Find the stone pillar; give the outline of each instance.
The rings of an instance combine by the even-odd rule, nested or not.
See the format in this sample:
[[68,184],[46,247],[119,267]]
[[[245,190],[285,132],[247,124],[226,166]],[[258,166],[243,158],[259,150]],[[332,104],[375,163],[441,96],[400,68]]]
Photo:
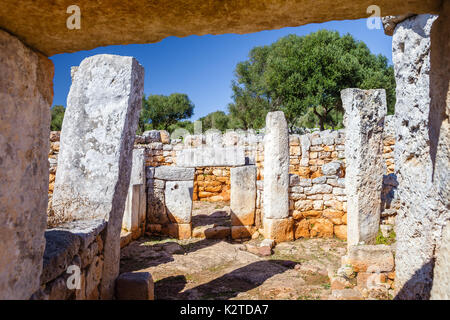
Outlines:
[[345,110],[344,123],[346,129],[345,142],[346,172],[345,186],[347,197],[347,241],[349,246],[360,244],[374,244],[379,228],[380,219],[382,183],[385,170],[382,154],[383,150],[383,135],[384,120],[387,111],[385,90],[372,90],[346,89],[341,92],[342,103]]
[[396,132],[395,163],[397,179],[399,183],[398,190],[401,203],[396,222],[396,282],[395,287],[397,299],[429,299],[432,286],[437,244],[440,244],[443,227],[449,219],[449,187],[448,183],[449,145],[448,117],[449,113],[449,51],[450,47],[448,39],[450,3],[445,2],[440,17],[429,15],[420,15],[409,18],[397,24],[393,37],[393,58],[396,81]]
[[134,58],[110,55],[96,55],[82,61],[75,74],[69,94],[60,140],[60,151],[53,198],[53,208],[55,213],[67,219],[90,219],[101,218],[108,221],[105,244],[103,276],[101,286],[101,299],[109,299],[113,296],[114,282],[119,272],[120,234],[127,192],[129,186],[132,163],[132,153],[138,119],[142,102],[144,74],[144,69]]
[[145,188],[146,184],[145,163],[145,149],[134,149],[133,152],[132,167],[131,171],[130,184],[128,191],[123,219],[123,226],[126,230],[135,232],[139,237],[139,228],[143,227],[141,231],[145,231],[144,221],[145,223],[146,207],[146,195]]
[[246,166],[242,167],[230,168],[230,185],[231,183],[230,198],[231,221],[232,227],[232,235],[245,234],[251,236],[247,230],[251,231],[255,228],[245,228],[248,226],[254,226],[255,222],[256,196],[256,166]]
[[52,84],[54,68],[52,63],[49,59],[25,46],[22,42],[4,31],[0,30],[0,101],[1,105],[0,124],[0,256],[0,300],[9,299],[29,299],[33,293],[39,289],[45,243],[46,215],[48,187],[48,159],[50,128],[50,108],[53,98]]
[[140,195],[143,185],[141,184],[130,184],[127,195],[125,204],[125,208],[122,223],[122,228],[135,234],[138,233],[139,225],[139,215],[140,199]]
[[187,239],[191,237],[192,229],[192,216],[193,192],[195,169],[193,168],[185,168],[170,166],[161,166],[154,169],[154,178],[158,180],[165,181],[164,197],[166,213],[171,223],[166,226],[167,232],[169,234],[180,239]]
[[264,140],[264,192],[263,196],[264,216],[264,229],[265,237],[280,242],[285,241],[289,241],[293,239],[293,221],[289,216],[289,139],[287,123],[283,111],[268,112],[266,119],[266,130]]

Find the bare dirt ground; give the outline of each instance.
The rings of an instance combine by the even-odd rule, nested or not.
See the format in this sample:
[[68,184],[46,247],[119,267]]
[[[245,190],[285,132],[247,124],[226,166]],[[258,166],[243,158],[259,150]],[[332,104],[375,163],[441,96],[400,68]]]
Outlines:
[[[346,243],[337,239],[300,239],[293,242],[277,244],[271,256],[260,256],[249,251],[261,242],[262,238],[247,241],[235,242],[228,240],[196,239],[180,240],[157,238],[142,238],[122,249],[120,272],[147,271],[151,273],[155,282],[155,299],[250,299],[326,299],[331,294],[328,271],[335,270],[340,266],[340,257],[345,254]],[[220,223],[229,224],[229,215],[228,208],[220,208],[221,204],[203,204],[196,204],[193,216],[194,226],[209,225]]]

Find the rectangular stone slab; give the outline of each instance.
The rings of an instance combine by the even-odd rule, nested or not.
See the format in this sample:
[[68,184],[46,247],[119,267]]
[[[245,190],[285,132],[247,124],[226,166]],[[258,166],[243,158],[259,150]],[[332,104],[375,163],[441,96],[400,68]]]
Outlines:
[[39,280],[42,269],[45,240],[47,197],[49,181],[48,176],[48,158],[50,127],[50,108],[53,97],[52,83],[53,75],[53,64],[49,59],[25,46],[22,42],[8,33],[0,30],[0,103],[1,107],[0,124],[0,284],[0,300],[9,299],[29,299],[34,292],[39,289]]
[[247,225],[245,226],[253,225],[255,220],[256,198],[256,166],[243,166],[245,167],[230,168],[230,182],[231,186],[230,195],[230,204],[232,225],[236,226]]
[[344,121],[346,129],[345,143],[346,171],[345,185],[348,202],[347,206],[348,220],[348,245],[367,244],[374,244],[379,228],[381,204],[381,192],[383,175],[385,171],[384,160],[382,156],[383,150],[383,136],[384,120],[387,110],[385,90],[372,90],[346,89],[341,92],[342,102],[345,110]]
[[185,181],[194,180],[195,169],[193,168],[184,168],[172,166],[159,166],[161,167],[156,167],[154,170],[154,178],[157,179],[173,181]]
[[264,194],[263,198],[264,214],[264,218],[273,218],[280,219],[289,217],[289,200],[288,196],[289,182],[289,140],[287,123],[283,111],[268,112],[266,119],[266,133],[264,139]]
[[245,165],[245,156],[244,149],[240,147],[227,147],[223,148],[201,147],[202,148],[184,149],[177,153],[176,164],[181,167],[202,167],[225,166],[241,166]]
[[134,58],[111,55],[96,55],[83,60],[74,75],[72,85],[67,100],[67,106],[63,123],[60,141],[60,151],[53,197],[53,208],[55,212],[68,218],[85,219],[101,218],[108,221],[105,245],[105,257],[102,284],[102,298],[106,299],[112,297],[115,279],[119,270],[120,233],[132,166],[132,153],[138,119],[142,103],[144,74],[144,69]]
[[144,186],[140,190],[139,200],[138,221],[138,225],[145,221],[146,209],[146,180],[145,157],[145,149],[133,149],[133,154],[131,175],[130,180],[130,186],[137,184]]
[[134,232],[138,230],[139,224],[140,196],[141,190],[144,186],[141,184],[137,184],[133,185],[130,185],[126,200],[124,214],[122,221],[122,228],[128,231]]
[[192,211],[193,191],[193,186],[194,182],[193,181],[167,181],[166,184],[164,198],[165,196],[165,202],[167,213],[172,222],[175,222],[179,224],[187,224],[191,222]]

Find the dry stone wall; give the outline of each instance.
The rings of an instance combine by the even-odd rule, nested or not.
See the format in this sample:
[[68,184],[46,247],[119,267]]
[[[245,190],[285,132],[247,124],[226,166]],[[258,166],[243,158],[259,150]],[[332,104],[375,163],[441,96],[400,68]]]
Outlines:
[[[295,239],[303,237],[336,237],[345,240],[347,236],[347,197],[345,193],[345,129],[334,131],[316,131],[302,135],[294,134],[289,135],[289,216],[293,218],[293,233]],[[163,166],[176,166],[177,153],[187,148],[195,149],[205,145],[212,139],[199,135],[188,136],[184,139],[171,139],[166,131],[149,131],[141,136],[136,136],[135,150],[141,150],[147,170],[147,178],[149,168]],[[385,120],[385,128],[383,136],[383,157],[385,161],[385,174],[383,178],[383,188],[381,194],[381,231],[386,238],[394,231],[395,217],[400,204],[397,190],[398,184],[394,173],[393,152],[395,144],[394,116],[387,116]],[[255,227],[260,230],[263,226],[264,162],[264,135],[250,131],[246,132],[233,132],[222,135],[219,147],[243,147],[247,163],[253,163],[256,167],[256,184]],[[193,201],[229,201],[231,192],[230,167],[195,167],[192,197]],[[163,191],[163,180],[155,180],[151,189],[146,182],[147,202],[147,223],[146,230],[154,233],[177,234],[189,233],[187,225],[181,233],[177,224],[165,228],[161,226],[171,224],[162,207],[165,202]],[[51,132],[51,149],[49,157],[50,167],[50,182],[54,177],[59,145],[57,132]],[[129,240],[138,237],[130,235]],[[153,215],[149,212],[161,212]],[[50,186],[49,195],[52,191]]]
[[50,229],[45,232],[46,246],[43,258],[43,269],[40,281],[40,289],[32,295],[31,300],[96,300],[100,298],[100,284],[103,276],[104,254],[104,245],[106,234],[106,227],[107,223],[101,219],[88,221],[76,221],[60,225],[58,228]]

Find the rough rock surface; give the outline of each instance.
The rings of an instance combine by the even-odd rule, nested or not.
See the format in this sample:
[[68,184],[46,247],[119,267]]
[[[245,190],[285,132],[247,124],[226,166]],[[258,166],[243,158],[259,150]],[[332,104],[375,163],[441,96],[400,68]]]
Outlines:
[[[437,17],[432,15],[420,15],[408,19],[398,24],[393,35],[393,60],[397,86],[396,93],[397,98],[396,107],[396,137],[395,158],[399,197],[402,201],[397,217],[396,230],[397,239],[396,254],[396,297],[400,299],[429,299],[433,280],[433,270],[436,246],[441,237],[443,227],[449,218],[448,201],[448,72],[441,80],[447,79],[447,86],[435,86],[431,92],[430,82],[437,79],[430,78],[448,69],[443,58],[449,54],[443,49],[448,46],[448,29],[442,28],[440,32],[447,33],[447,41],[435,46],[436,53],[442,52],[435,64],[430,64],[430,48],[432,41],[430,35]],[[447,113],[446,120],[438,119]],[[443,36],[436,32],[436,40]]]
[[245,167],[230,168],[231,195],[230,204],[232,225],[236,226],[241,225],[253,225],[255,221],[256,195],[256,166],[243,166]]
[[0,248],[0,299],[28,299],[39,287],[39,280],[42,269],[42,258],[45,244],[44,233],[46,226],[46,216],[48,183],[48,158],[50,127],[50,108],[53,97],[52,83],[53,75],[53,64],[49,59],[31,50],[10,34],[0,30],[0,99],[1,103],[0,130]]
[[410,17],[414,16],[416,14],[402,14],[404,15],[394,16],[388,16],[382,17],[382,21],[384,29],[386,35],[392,36],[397,25],[399,23]]
[[450,261],[449,246],[450,242],[449,211],[445,208],[449,208],[450,192],[449,168],[450,158],[450,126],[449,122],[450,110],[450,43],[448,33],[450,29],[450,1],[443,2],[441,11],[438,18],[433,25],[431,33],[431,51],[430,62],[432,67],[430,73],[430,91],[431,97],[430,114],[430,118],[433,125],[433,130],[439,132],[439,140],[434,136],[433,148],[431,154],[436,153],[436,161],[434,169],[434,174],[437,191],[437,198],[439,201],[439,209],[447,220],[442,237],[437,243],[441,246],[436,252],[436,263],[434,273],[433,288],[431,294],[431,299],[450,299]]
[[441,243],[437,251],[437,257],[435,266],[434,270],[434,274],[433,285],[431,293],[431,299],[436,300],[450,300],[450,223],[448,223],[444,229],[442,237]]
[[368,244],[374,244],[379,227],[381,204],[380,194],[382,187],[382,181],[385,170],[383,156],[383,135],[384,119],[387,111],[385,90],[372,90],[346,89],[341,92],[342,102],[345,110],[344,123],[346,128],[345,143],[346,169],[345,187],[347,196],[348,244],[355,245],[361,242]]
[[[157,1],[130,0],[125,2],[119,1],[109,3],[87,0],[79,0],[75,2],[62,2],[22,0],[20,7],[15,0],[3,0],[0,9],[0,27],[14,34],[31,46],[48,55],[90,49],[100,46],[120,44],[157,42],[169,36],[179,36],[234,33],[245,33],[336,20],[368,18],[367,8],[374,3],[370,0],[341,0],[337,1],[323,0],[284,1],[280,0],[237,0],[230,2],[217,0],[209,1],[185,0]],[[411,0],[407,1],[397,0],[378,0],[376,4],[381,8],[383,15],[398,15],[411,12],[418,13],[435,13],[439,7],[441,0]],[[79,31],[66,28],[66,21],[72,15],[66,12],[68,5],[77,4],[81,11],[81,23]]]
[[118,271],[118,258],[120,247],[120,232],[126,197],[129,185],[132,165],[132,151],[143,94],[144,69],[134,58],[110,55],[97,55],[83,60],[74,76],[73,82],[68,96],[60,143],[60,152],[53,196],[53,209],[57,214],[76,219],[85,219],[102,218],[108,221],[105,249],[104,275],[102,281],[102,294],[104,298],[110,297]]
[[178,223],[185,224],[191,222],[192,210],[193,184],[194,184],[193,180],[191,181],[167,181],[165,191],[165,202],[166,206],[167,214],[172,221]]
[[289,214],[289,139],[287,123],[283,111],[277,111],[275,112],[269,112],[266,117],[266,132],[264,138],[264,192],[263,196],[264,218],[277,218],[275,219],[287,218]]

